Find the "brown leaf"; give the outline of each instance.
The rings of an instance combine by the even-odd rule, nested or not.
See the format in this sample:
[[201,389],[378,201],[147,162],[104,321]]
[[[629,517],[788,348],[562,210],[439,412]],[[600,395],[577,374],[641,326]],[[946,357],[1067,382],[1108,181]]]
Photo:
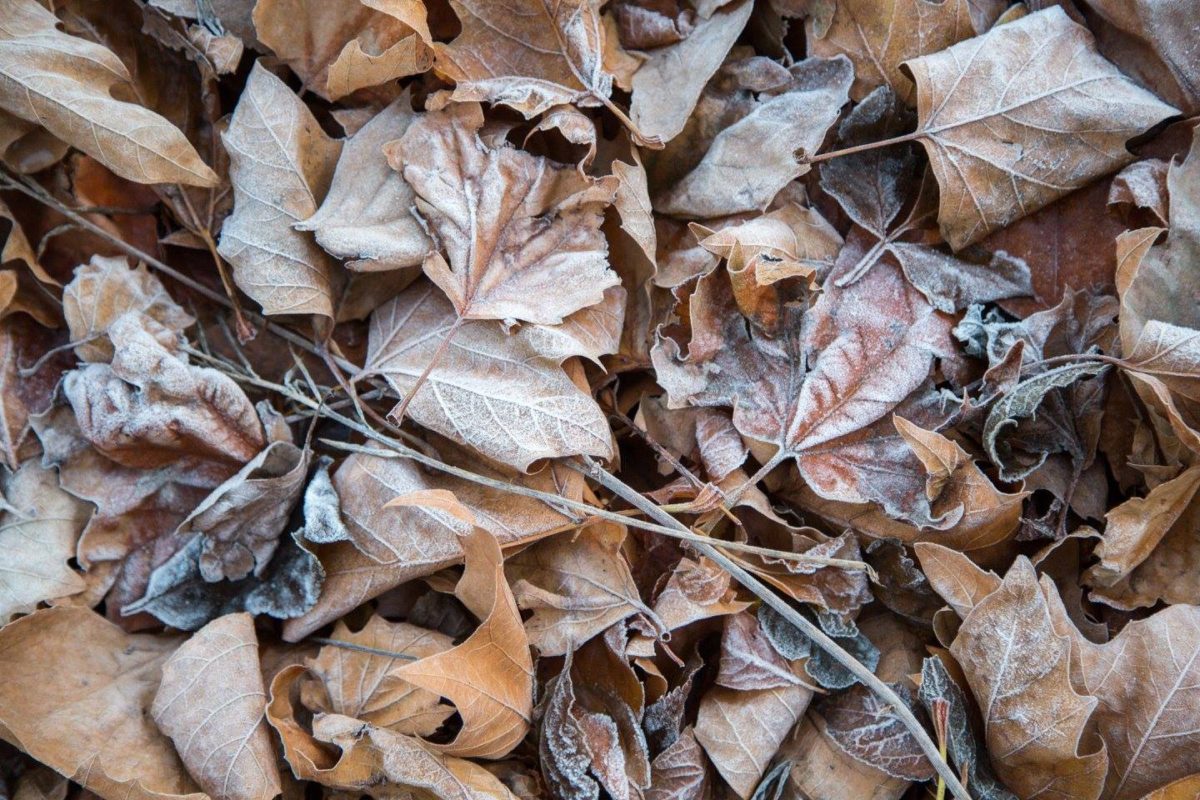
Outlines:
[[695,730],[695,736],[721,775],[741,799],[749,798],[782,742],[798,721],[812,698],[812,691],[800,685],[786,688],[740,691],[718,687],[711,688],[701,700]]
[[274,751],[263,716],[266,698],[258,661],[258,646],[252,618],[246,614],[234,614],[212,621],[179,647],[162,666],[163,676],[151,710],[156,725],[175,742],[181,758],[194,778],[210,796],[243,800],[269,800],[280,792],[280,780]]
[[[448,745],[430,744],[432,750],[462,757],[498,758],[506,754],[522,740],[529,727],[533,695],[533,665],[519,611],[504,577],[502,555],[496,538],[482,529],[476,528],[463,539],[466,567],[457,591],[459,597],[481,621],[479,628],[463,643],[451,649],[398,667],[393,674],[411,683],[446,698],[454,704],[463,720],[462,730]],[[467,590],[475,597],[488,596],[489,606],[468,602]]]
[[[890,706],[871,690],[861,684],[857,684],[842,693],[823,699],[813,711],[820,715],[825,723],[825,732],[837,745],[858,761],[868,764],[892,776],[913,781],[927,781],[935,776],[934,770],[910,731]],[[910,690],[904,685],[891,687],[911,706],[913,702]]]
[[964,554],[934,543],[917,543],[914,547],[922,568],[932,587],[954,610],[964,620],[982,600],[1000,588],[1001,579],[993,573],[980,569]]
[[63,290],[63,312],[77,356],[84,361],[106,363],[112,360],[114,353],[108,330],[117,319],[126,314],[132,314],[166,347],[174,350],[175,336],[196,322],[170,296],[158,278],[150,273],[143,263],[131,268],[125,257],[109,258],[95,255],[89,263],[76,268],[74,278]]
[[[1133,160],[1124,143],[1177,111],[1135,85],[1096,52],[1092,36],[1056,6],[992,29],[989,33],[907,62],[918,88],[919,137],[941,188],[939,223],[943,237],[957,250]],[[1005,75],[1004,86],[992,83],[994,75]]]
[[[484,118],[479,105],[467,103],[426,115],[410,126],[402,139],[384,148],[392,167],[402,173],[417,195],[417,210],[440,247],[448,254],[449,264],[436,252],[425,259],[424,271],[450,298],[459,316],[465,319],[516,319],[557,325],[568,315],[602,301],[604,289],[619,284],[618,276],[608,268],[606,243],[600,231],[603,208],[611,202],[618,183],[613,177],[596,181],[582,177],[577,171],[504,144],[490,146],[479,137]],[[455,170],[454,190],[447,191],[448,170]]]
[[654,194],[654,206],[661,213],[677,217],[709,218],[765,209],[785,186],[812,168],[797,160],[797,153],[814,153],[838,118],[842,104],[846,103],[854,71],[848,59],[839,56],[831,59],[808,59],[790,67],[790,83],[777,94],[760,99],[746,114],[718,132],[703,157],[688,173],[670,187]]
[[424,5],[417,0],[336,0],[315,5],[294,0],[263,0],[254,5],[253,22],[259,39],[296,72],[306,87],[329,100],[337,100],[360,89],[387,83],[401,77],[425,72],[432,65],[433,55]]
[[805,684],[793,671],[790,664],[780,655],[760,628],[757,616],[744,611],[727,617],[721,642],[721,652],[717,684],[730,689],[751,690],[781,688]]
[[234,211],[221,228],[220,253],[233,265],[233,277],[241,289],[262,306],[265,314],[316,314],[332,318],[336,265],[307,232],[294,230],[294,224],[311,218],[328,190],[340,150],[340,143],[326,136],[309,110],[281,80],[256,63],[222,141],[230,153],[230,175],[235,195]]
[[[453,708],[441,704],[437,695],[414,686],[396,675],[395,670],[404,661],[377,654],[325,645],[316,658],[306,662],[307,672],[300,682],[301,701],[312,713],[344,715],[400,734],[430,736],[453,712]],[[391,623],[374,614],[360,632],[353,632],[341,621],[335,629],[332,639],[414,658],[424,658],[450,649],[454,644],[447,635],[405,623]]]
[[[608,424],[595,401],[578,388],[559,364],[570,352],[551,359],[538,354],[537,346],[546,344],[536,327],[523,327],[514,334],[506,334],[499,323],[486,319],[462,323],[451,303],[432,285],[422,280],[373,313],[366,362],[362,375],[381,375],[403,396],[412,391],[433,360],[438,359],[407,409],[416,422],[475,449],[486,456],[525,471],[538,459],[580,454],[612,456]],[[558,344],[580,344],[568,334],[566,343],[556,336]],[[574,315],[561,326],[573,325]]]
[[883,4],[856,0],[837,3],[832,19],[823,35],[816,36],[814,17],[807,20],[809,55],[829,57],[839,54],[846,54],[854,64],[854,83],[849,95],[859,102],[878,86],[887,85],[909,106],[915,101],[916,88],[899,67],[904,61],[939,51],[974,35],[969,16],[969,0],[889,0]]
[[144,468],[167,465],[181,456],[199,456],[217,461],[240,463],[254,456],[264,444],[262,428],[253,406],[236,382],[215,369],[192,366],[169,352],[133,318],[119,318],[108,330],[117,351],[112,364],[89,364],[66,375],[62,389],[74,409],[84,436],[104,455],[125,466]]
[[452,99],[461,102],[476,101],[508,105],[530,119],[554,106],[568,104],[594,105],[608,100],[613,82],[604,65],[605,35],[597,0],[518,0],[514,5],[498,7],[482,0],[451,0],[451,4],[462,25],[462,33],[449,44],[436,44],[436,70],[456,83]]
[[170,742],[152,723],[150,711],[163,664],[180,642],[174,637],[128,635],[88,609],[66,607],[43,610],[0,629],[0,649],[5,667],[5,680],[0,686],[0,737],[105,799],[162,800],[184,796],[194,800],[205,798],[189,777]]
[[[327,574],[319,604],[301,618],[286,623],[285,637],[296,641],[381,593],[413,578],[428,575],[463,558],[459,538],[468,529],[448,517],[417,508],[384,508],[389,499],[412,491],[437,487],[450,491],[477,516],[480,525],[494,534],[504,546],[530,541],[554,531],[574,527],[573,521],[540,501],[513,495],[448,475],[424,470],[407,460],[353,453],[336,471],[332,482],[342,502],[342,510],[352,543],[337,543],[319,550]],[[547,468],[533,475],[515,474],[481,461],[467,451],[448,445],[439,448],[450,464],[495,479],[580,500],[583,480],[578,473],[562,468]]]
[[78,593],[85,588],[84,580],[66,564],[75,554],[78,538],[90,514],[90,508],[59,487],[56,471],[40,465],[37,458],[26,461],[3,481],[4,512],[0,517],[0,550],[5,554],[0,568],[0,623],[8,623],[15,615],[30,612],[41,602]]
[[131,80],[130,73],[115,53],[103,46],[59,31],[57,17],[31,0],[5,0],[3,14],[7,23],[0,36],[0,107],[18,117],[45,127],[51,134],[95,157],[120,176],[142,183],[177,183],[206,187],[216,186],[218,179],[179,129],[164,118],[142,106],[113,98],[109,91]]
[[1069,659],[1071,644],[1057,633],[1030,562],[1021,556],[1009,571],[998,589],[981,600],[965,618],[951,650],[963,669],[984,718],[988,751],[998,776],[1023,799],[1048,797],[1099,798],[1109,760],[1103,749],[1089,753],[1081,737],[1098,701],[1093,696],[1079,694],[1071,681]]
[[345,142],[328,192],[316,213],[293,226],[296,230],[313,231],[317,242],[335,257],[349,259],[347,269],[369,272],[418,265],[433,248],[432,242],[411,210],[415,197],[413,190],[389,165],[382,149],[385,144],[401,137],[418,117],[411,110],[411,99],[406,93],[377,114]]
[[693,730],[689,727],[669,746],[656,756],[652,764],[651,784],[644,794],[645,800],[689,800],[706,797],[708,792],[708,771],[704,752],[697,741]]
[[623,619],[638,613],[653,614],[642,602],[621,548],[627,532],[621,525],[600,521],[582,527],[574,534],[561,534],[534,544],[509,558],[505,570],[519,608],[534,613],[524,623],[530,642],[542,656],[564,655]]

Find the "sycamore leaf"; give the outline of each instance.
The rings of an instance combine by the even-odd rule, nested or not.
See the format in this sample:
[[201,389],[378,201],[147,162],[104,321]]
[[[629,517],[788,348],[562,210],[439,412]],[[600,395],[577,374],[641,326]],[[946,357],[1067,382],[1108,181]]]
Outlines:
[[623,527],[605,521],[581,527],[575,534],[561,534],[534,544],[509,558],[505,567],[518,607],[534,613],[524,624],[530,642],[542,656],[564,655],[621,620],[638,613],[653,614],[643,603],[621,549],[626,533]]
[[[441,704],[437,695],[414,686],[396,675],[395,670],[404,660],[378,654],[325,646],[316,658],[305,663],[308,671],[300,683],[301,702],[313,713],[337,714],[354,718],[375,726],[403,734],[423,736],[432,734],[454,712],[451,707]],[[426,657],[451,649],[453,641],[444,634],[405,623],[391,623],[375,614],[361,630],[353,633],[343,622],[335,628],[332,639],[392,653],[400,653],[414,659]]]
[[114,352],[107,331],[117,318],[129,313],[139,316],[166,347],[173,347],[175,336],[194,323],[194,319],[172,299],[159,279],[148,271],[143,263],[131,268],[125,257],[110,258],[96,255],[89,263],[76,268],[73,280],[63,289],[63,311],[77,355],[86,362],[111,362]]
[[0,552],[5,553],[0,568],[0,624],[7,623],[14,615],[31,611],[41,602],[78,593],[85,588],[84,580],[66,562],[74,556],[79,535],[90,514],[89,507],[59,487],[55,471],[41,466],[37,458],[26,461],[3,481],[4,512],[0,515]]
[[313,231],[317,242],[335,257],[350,259],[348,269],[371,272],[418,265],[433,248],[432,242],[411,211],[414,201],[414,191],[389,165],[381,149],[387,142],[400,138],[417,117],[411,110],[409,95],[405,94],[382,110],[345,142],[329,190],[316,214],[292,226],[298,230]]
[[43,610],[0,628],[0,658],[5,666],[5,679],[0,686],[0,737],[106,800],[164,800],[183,797],[193,800],[206,799],[189,777],[170,740],[155,727],[150,712],[163,664],[180,643],[176,637],[129,635],[87,608],[67,607]]
[[525,327],[513,334],[506,334],[500,324],[486,319],[462,323],[449,301],[430,284],[422,280],[372,314],[367,362],[361,375],[381,375],[403,396],[418,386],[418,380],[437,356],[437,361],[407,407],[412,419],[426,427],[468,445],[488,457],[525,471],[537,459],[579,454],[611,456],[609,425],[594,400],[578,388],[559,364],[562,358],[545,358],[535,350],[536,330]]
[[983,716],[990,759],[999,777],[1024,800],[1066,796],[1090,800],[1100,797],[1109,760],[1103,749],[1089,753],[1082,738],[1098,699],[1078,693],[1071,680],[1069,641],[1055,630],[1047,604],[1029,560],[1020,556],[997,589],[979,601],[964,620],[950,650],[961,665]]
[[496,537],[477,527],[463,539],[466,568],[457,590],[460,600],[487,597],[489,605],[466,603],[482,622],[467,640],[452,649],[397,667],[394,675],[451,701],[462,718],[464,727],[449,744],[429,744],[436,751],[462,757],[498,758],[506,754],[523,739],[529,727],[533,698],[533,666],[527,639],[515,601],[504,576],[502,555]]
[[425,259],[424,271],[450,298],[459,316],[465,319],[511,319],[556,324],[575,311],[602,301],[603,290],[620,282],[608,265],[606,241],[599,230],[604,207],[612,201],[617,185],[616,178],[594,180],[580,176],[578,171],[502,143],[493,147],[479,137],[484,120],[479,105],[468,103],[426,115],[410,126],[402,138],[384,148],[392,167],[401,172],[417,194],[417,209],[438,244],[447,253],[449,264],[436,252]]
[[452,99],[461,102],[476,101],[508,105],[530,118],[560,104],[594,105],[608,100],[613,82],[603,63],[606,33],[601,21],[598,0],[519,0],[511,5],[497,6],[483,0],[451,0],[451,5],[462,24],[462,33],[449,44],[436,44],[436,69],[456,83]]
[[940,51],[974,34],[968,14],[969,0],[890,0],[880,3],[863,0],[842,0],[837,3],[828,28],[823,35],[816,35],[816,22],[811,16],[807,21],[809,54],[824,57],[846,54],[854,64],[854,83],[849,95],[859,102],[878,86],[888,85],[900,99],[912,106],[917,89],[899,67],[905,60]]
[[211,796],[236,800],[269,800],[280,792],[280,779],[275,754],[263,716],[266,700],[258,657],[258,646],[252,617],[247,614],[234,614],[212,621],[179,647],[162,666],[163,674],[151,711],[156,725],[175,742],[181,758],[196,781]]
[[282,81],[256,62],[229,126],[221,138],[230,155],[230,176],[235,194],[234,213],[225,220],[220,239],[220,253],[232,263],[234,281],[269,314],[315,314],[332,318],[336,265],[307,232],[293,230],[293,224],[312,217],[327,192],[341,147],[324,133],[310,111]]
[[782,742],[801,717],[812,698],[812,691],[802,686],[750,691],[738,691],[717,686],[711,689],[701,698],[694,735],[721,775],[741,799],[749,798]]
[[1134,160],[1124,143],[1177,111],[1130,81],[1096,52],[1094,41],[1087,29],[1072,21],[1060,7],[1054,6],[992,29],[986,34],[907,62],[918,88],[919,139],[926,150],[941,190],[938,218],[943,237],[957,250]]
[[124,178],[141,183],[177,183],[205,187],[217,186],[218,179],[178,128],[166,119],[140,105],[114,99],[109,90],[132,80],[129,72],[117,55],[105,46],[57,31],[58,19],[33,0],[4,0],[0,8],[0,93],[0,108],[45,128],[56,137],[84,151]]
[[380,85],[404,76],[422,73],[432,65],[433,56],[424,5],[417,0],[333,0],[316,4],[285,0],[262,0],[254,5],[253,20],[257,36],[299,75],[307,88],[330,100],[337,100],[360,89]]

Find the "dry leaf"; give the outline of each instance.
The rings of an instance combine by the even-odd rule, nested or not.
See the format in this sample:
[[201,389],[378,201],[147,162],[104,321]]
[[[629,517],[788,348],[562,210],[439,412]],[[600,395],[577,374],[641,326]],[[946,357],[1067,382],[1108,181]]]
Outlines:
[[191,637],[162,664],[163,676],[151,710],[156,725],[175,742],[181,758],[196,781],[211,796],[239,800],[269,800],[280,792],[280,780],[275,755],[263,716],[266,700],[258,659],[258,645],[251,616],[238,613],[214,620]]
[[607,264],[607,246],[599,230],[604,206],[611,202],[616,189],[615,178],[591,181],[572,169],[502,144],[492,147],[478,135],[484,119],[479,105],[463,104],[421,117],[398,142],[384,148],[389,160],[416,192],[418,212],[440,248],[446,251],[450,264],[435,252],[425,259],[424,271],[451,300],[459,316],[465,319],[516,319],[555,325],[577,310],[601,302],[603,290],[620,282]]
[[239,287],[262,306],[265,314],[316,314],[332,318],[336,265],[307,232],[293,230],[295,224],[311,218],[328,191],[340,150],[340,144],[326,136],[309,110],[281,80],[256,63],[227,131],[221,137],[230,154],[230,176],[235,194],[234,210],[221,229],[220,253],[233,265],[233,276]]
[[943,237],[957,250],[1133,160],[1125,142],[1177,111],[1135,85],[1096,52],[1092,36],[1056,6],[992,29],[988,34],[958,44],[946,50],[906,62],[917,84],[919,124],[917,136],[925,148],[941,189],[938,218]]
[[132,78],[119,57],[105,46],[57,31],[58,18],[32,0],[5,0],[0,12],[6,23],[0,30],[0,107],[18,117],[45,127],[51,134],[95,157],[120,176],[141,183],[177,183],[205,187],[216,186],[218,179],[180,130],[164,118],[142,106],[116,99],[109,92]]

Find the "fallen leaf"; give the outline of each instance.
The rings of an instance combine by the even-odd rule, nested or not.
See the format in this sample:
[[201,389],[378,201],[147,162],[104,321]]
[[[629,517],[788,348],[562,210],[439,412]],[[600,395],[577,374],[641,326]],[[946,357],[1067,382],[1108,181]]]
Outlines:
[[261,305],[265,314],[315,314],[332,318],[336,265],[307,232],[294,230],[294,225],[313,216],[328,190],[342,146],[325,135],[309,110],[281,80],[256,63],[228,128],[221,138],[230,155],[230,176],[235,196],[233,213],[223,222],[219,252],[233,265],[233,276],[239,287]]
[[162,679],[150,711],[159,729],[172,738],[187,769],[210,797],[227,797],[236,800],[268,800],[280,792],[280,779],[274,751],[263,716],[266,700],[258,659],[258,645],[251,616],[237,613],[212,621],[183,644],[162,664]]
[[142,106],[113,98],[111,89],[130,80],[130,74],[117,55],[104,46],[59,31],[57,17],[31,0],[5,0],[2,14],[7,23],[0,33],[0,108],[45,128],[54,136],[86,152],[123,177],[141,183],[177,183],[205,187],[216,186],[218,179],[180,130],[164,118]]
[[[1124,143],[1177,111],[1132,83],[1097,53],[1091,35],[1056,6],[991,29],[987,34],[906,62],[918,88],[919,139],[927,153],[941,189],[938,219],[944,239],[957,250],[1133,160]],[[992,75],[1006,75],[1003,86],[991,86]]]
[[[833,698],[823,698],[815,706],[814,713],[819,714],[825,723],[825,731],[836,744],[858,761],[868,764],[892,776],[914,781],[924,781],[933,778],[935,772],[906,725],[889,705],[860,683]],[[910,707],[916,702],[911,692],[905,685],[891,686]]]

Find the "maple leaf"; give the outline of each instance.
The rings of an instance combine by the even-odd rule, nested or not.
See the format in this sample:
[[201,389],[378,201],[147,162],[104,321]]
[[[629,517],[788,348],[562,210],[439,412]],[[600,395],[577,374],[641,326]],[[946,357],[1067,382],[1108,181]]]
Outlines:
[[[1096,52],[1092,36],[1056,6],[993,29],[987,34],[906,62],[917,85],[919,124],[915,137],[923,144],[941,189],[938,219],[944,239],[956,250],[1133,160],[1125,142],[1177,111],[1135,85]],[[1001,90],[991,92],[991,75],[1009,76]]]
[[218,179],[180,130],[159,115],[138,104],[116,100],[109,90],[132,79],[122,61],[109,48],[57,31],[58,18],[32,0],[5,0],[0,12],[5,22],[0,29],[0,108],[47,129],[51,134],[95,157],[119,175],[141,183],[177,183],[205,187],[215,186]]

